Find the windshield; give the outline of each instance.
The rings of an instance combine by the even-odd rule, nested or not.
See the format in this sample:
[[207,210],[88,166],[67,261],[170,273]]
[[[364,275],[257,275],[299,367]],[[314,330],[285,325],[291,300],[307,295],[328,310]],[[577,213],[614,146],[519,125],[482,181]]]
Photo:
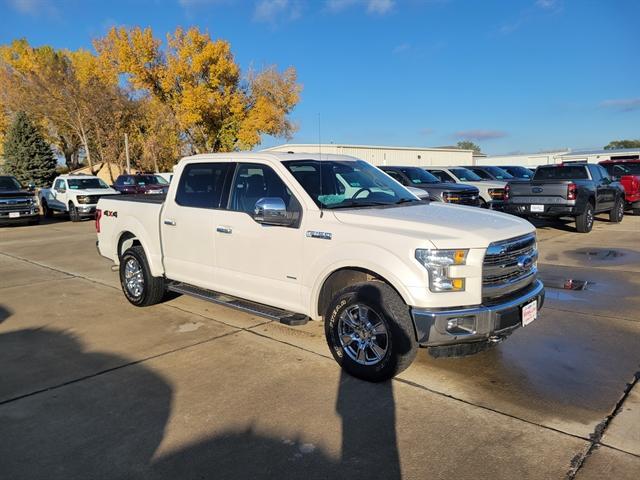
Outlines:
[[153,184],[168,185],[168,182],[163,178],[157,175],[143,175],[135,177],[136,184],[140,185]]
[[69,178],[68,181],[69,188],[73,190],[82,189],[104,189],[109,188],[105,182],[98,178],[89,178],[73,179]]
[[[420,202],[416,197],[380,170],[361,160],[353,161],[333,161],[298,160],[282,162],[319,207],[328,209],[400,204],[407,202]],[[322,184],[320,180],[320,170],[322,170]]]
[[8,176],[2,176],[4,177],[0,177],[0,190],[8,190],[6,191],[15,190],[19,190],[22,188],[20,184],[15,178]]
[[528,169],[524,167],[514,166],[516,167],[505,167],[503,168],[514,177],[517,178],[526,179],[530,179],[533,177],[533,173]]
[[504,170],[498,167],[490,166],[486,167],[483,168],[490,173],[495,179],[500,180],[509,180],[514,178],[513,176]]
[[420,168],[405,168],[399,169],[410,179],[411,183],[416,185],[429,184],[440,183],[440,181],[433,175]]
[[548,167],[536,169],[534,180],[565,180],[584,179],[588,179],[587,170],[585,166],[560,166],[558,167]]
[[640,175],[640,162],[627,162],[623,163],[619,163],[601,164],[607,171],[611,177],[617,178],[621,177],[625,175]]
[[461,181],[482,181],[482,178],[473,172],[465,168],[451,168],[450,171]]

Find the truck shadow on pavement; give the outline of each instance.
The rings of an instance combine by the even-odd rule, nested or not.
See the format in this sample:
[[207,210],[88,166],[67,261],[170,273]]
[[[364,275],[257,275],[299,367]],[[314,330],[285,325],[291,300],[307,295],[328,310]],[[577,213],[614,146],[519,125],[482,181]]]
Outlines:
[[[342,454],[336,459],[314,445],[291,439],[276,438],[252,428],[223,430],[219,428],[207,439],[166,454],[157,454],[172,408],[173,388],[165,378],[147,366],[107,353],[87,351],[78,339],[66,332],[47,328],[10,331],[0,334],[0,451],[2,477],[14,479],[148,479],[211,479],[279,478],[288,479],[361,478],[394,480],[401,478],[395,426],[395,405],[391,382],[373,384],[360,381],[343,374],[339,381],[335,408],[342,421]],[[293,405],[292,415],[301,414],[303,405]],[[0,318],[9,316],[10,312],[0,306]],[[178,413],[174,421],[178,422],[187,411]],[[215,412],[218,406],[211,404],[211,411]]]

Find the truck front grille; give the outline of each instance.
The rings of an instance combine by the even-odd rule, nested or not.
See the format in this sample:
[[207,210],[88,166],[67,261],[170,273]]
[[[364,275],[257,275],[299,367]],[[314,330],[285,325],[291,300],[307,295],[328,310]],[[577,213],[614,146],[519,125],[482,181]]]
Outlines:
[[459,200],[453,203],[464,205],[468,205],[477,206],[479,203],[479,198],[478,194],[474,193],[464,192],[456,194],[458,196]]
[[30,209],[32,205],[30,198],[8,198],[4,199],[0,199],[0,211],[6,212],[13,211],[17,211],[26,209]]
[[493,298],[503,296],[526,287],[536,279],[537,271],[537,261],[538,255],[536,237],[535,233],[527,235],[493,243],[488,247],[483,264],[483,298]]

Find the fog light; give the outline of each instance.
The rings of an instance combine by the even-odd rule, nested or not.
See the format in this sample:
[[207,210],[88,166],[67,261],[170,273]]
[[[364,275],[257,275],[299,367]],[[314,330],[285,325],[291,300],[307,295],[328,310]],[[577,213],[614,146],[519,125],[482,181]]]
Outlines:
[[447,320],[447,324],[446,331],[451,334],[457,335],[461,335],[472,334],[476,333],[476,320],[474,316],[468,316],[466,317],[458,317],[452,318]]

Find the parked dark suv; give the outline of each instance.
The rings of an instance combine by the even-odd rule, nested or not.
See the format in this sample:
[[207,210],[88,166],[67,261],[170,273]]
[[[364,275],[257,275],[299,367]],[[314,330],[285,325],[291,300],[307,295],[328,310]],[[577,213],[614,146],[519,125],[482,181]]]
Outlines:
[[113,186],[113,188],[124,194],[166,194],[170,185],[164,178],[159,175],[151,174],[128,174],[119,176]]
[[380,169],[405,186],[417,188],[424,190],[429,193],[429,200],[472,206],[479,206],[479,190],[475,187],[466,185],[446,183],[441,182],[434,176],[420,167],[382,166]]
[[511,181],[516,179],[512,175],[503,169],[499,167],[491,166],[464,166],[469,170],[470,170],[480,177],[484,180]]

